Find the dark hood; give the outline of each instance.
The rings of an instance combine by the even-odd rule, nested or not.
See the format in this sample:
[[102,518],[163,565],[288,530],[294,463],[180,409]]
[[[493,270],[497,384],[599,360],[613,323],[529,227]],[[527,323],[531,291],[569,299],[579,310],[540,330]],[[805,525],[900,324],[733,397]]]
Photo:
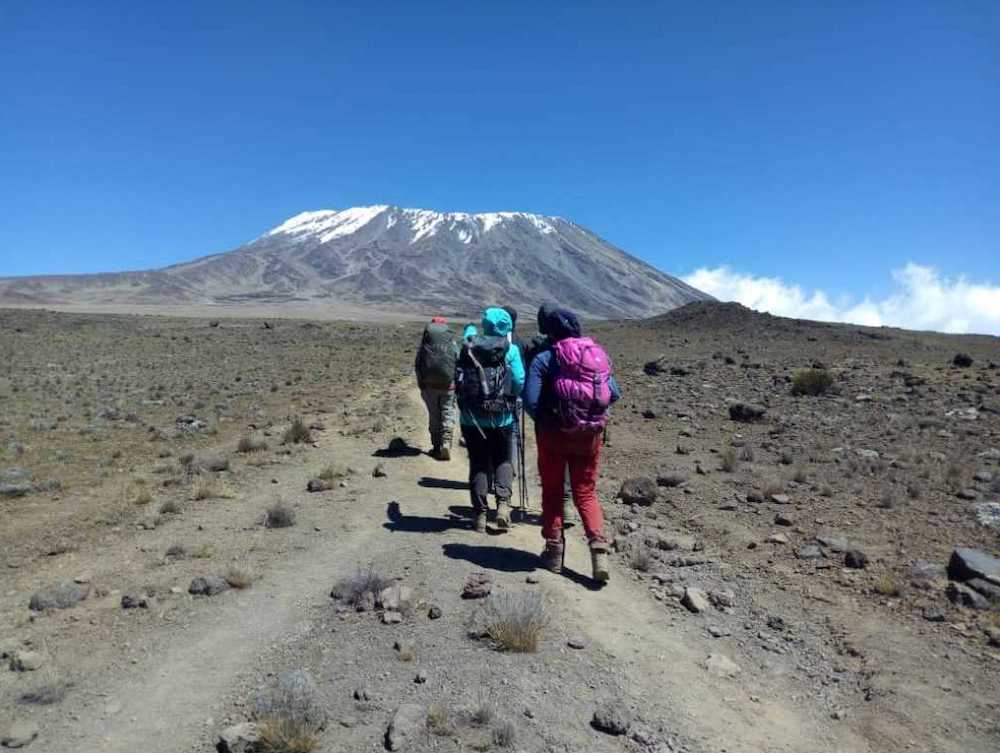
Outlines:
[[578,317],[570,310],[556,308],[547,311],[542,332],[550,336],[554,342],[568,338],[581,337],[581,327]]

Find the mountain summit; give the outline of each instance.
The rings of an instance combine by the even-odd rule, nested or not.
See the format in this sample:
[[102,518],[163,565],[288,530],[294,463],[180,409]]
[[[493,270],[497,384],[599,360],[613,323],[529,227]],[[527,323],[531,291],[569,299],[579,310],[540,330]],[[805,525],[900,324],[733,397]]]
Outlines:
[[0,301],[27,303],[94,302],[119,304],[341,302],[398,309],[411,307],[415,314],[430,311],[474,311],[491,302],[532,308],[549,299],[593,317],[645,317],[709,296],[633,257],[567,219],[520,212],[447,213],[382,205],[299,213],[253,241],[234,250],[154,271],[0,280]]

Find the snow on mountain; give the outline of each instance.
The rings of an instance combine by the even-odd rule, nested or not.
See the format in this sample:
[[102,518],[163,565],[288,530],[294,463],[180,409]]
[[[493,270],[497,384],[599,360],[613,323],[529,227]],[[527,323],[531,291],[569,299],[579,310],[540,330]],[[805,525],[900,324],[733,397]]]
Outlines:
[[408,310],[422,314],[432,310],[473,312],[490,303],[506,303],[531,309],[543,301],[558,302],[591,317],[637,317],[653,315],[708,296],[620,250],[580,226],[563,218],[520,212],[481,213],[443,212],[378,205],[337,210],[308,211],[295,215],[244,246],[228,252],[148,272],[0,280],[0,301],[70,302],[81,299],[111,303],[159,303],[338,302]]

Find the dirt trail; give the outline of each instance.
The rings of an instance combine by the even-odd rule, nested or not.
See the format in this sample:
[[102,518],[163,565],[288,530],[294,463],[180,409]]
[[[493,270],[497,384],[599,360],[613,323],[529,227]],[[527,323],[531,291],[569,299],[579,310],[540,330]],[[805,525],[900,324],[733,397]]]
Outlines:
[[[83,692],[65,703],[68,719],[49,725],[32,749],[43,751],[206,751],[236,688],[250,687],[268,667],[265,658],[279,645],[308,647],[315,642],[313,623],[329,617],[329,586],[364,562],[403,556],[412,564],[408,578],[423,583],[458,583],[471,568],[468,562],[443,556],[441,548],[488,546],[509,552],[511,561],[526,561],[541,545],[536,525],[518,524],[508,535],[481,537],[461,528],[444,526],[430,535],[424,530],[399,531],[385,525],[386,501],[405,500],[405,515],[412,520],[440,520],[449,506],[466,506],[464,453],[460,450],[451,464],[438,463],[422,455],[387,460],[389,479],[372,479],[364,472],[352,501],[313,509],[298,524],[318,528],[268,565],[261,581],[245,592],[231,592],[211,600],[185,626],[161,626],[144,658],[126,671],[105,671]],[[564,631],[585,635],[606,672],[623,677],[633,697],[643,699],[698,748],[708,751],[869,751],[870,747],[847,727],[820,718],[792,699],[793,692],[769,693],[748,670],[734,680],[713,679],[700,665],[710,651],[725,652],[723,643],[697,639],[671,628],[670,612],[652,600],[645,589],[616,568],[610,586],[595,592],[581,579],[538,574]],[[277,483],[261,484],[250,504],[261,503],[277,491],[300,496],[312,457],[266,471]],[[369,441],[325,434],[316,453],[334,453],[340,461],[366,471],[374,462]],[[573,531],[566,564],[579,574],[589,571],[589,558],[577,530]],[[335,749],[354,750],[373,746],[371,732],[360,728],[339,738]],[[523,583],[523,567],[493,573],[500,588]],[[414,394],[410,410],[414,426],[423,424],[422,407]],[[537,510],[539,491],[529,468],[529,487]],[[441,485],[430,489],[417,485],[421,479],[436,478]],[[419,447],[425,439],[416,431],[406,438]]]

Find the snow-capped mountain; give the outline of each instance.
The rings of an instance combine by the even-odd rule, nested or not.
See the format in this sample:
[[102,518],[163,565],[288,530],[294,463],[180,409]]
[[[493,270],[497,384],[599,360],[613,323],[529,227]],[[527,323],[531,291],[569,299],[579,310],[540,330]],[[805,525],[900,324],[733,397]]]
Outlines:
[[618,249],[577,224],[562,218],[519,212],[472,214],[438,212],[381,205],[346,209],[304,212],[291,218],[251,242],[234,250],[154,271],[0,280],[0,302],[74,303],[83,300],[96,303],[222,303],[341,302],[397,309],[412,309],[414,313],[476,311],[485,304],[500,303],[533,308],[543,301],[555,301],[591,317],[643,317],[663,312],[706,295]]

